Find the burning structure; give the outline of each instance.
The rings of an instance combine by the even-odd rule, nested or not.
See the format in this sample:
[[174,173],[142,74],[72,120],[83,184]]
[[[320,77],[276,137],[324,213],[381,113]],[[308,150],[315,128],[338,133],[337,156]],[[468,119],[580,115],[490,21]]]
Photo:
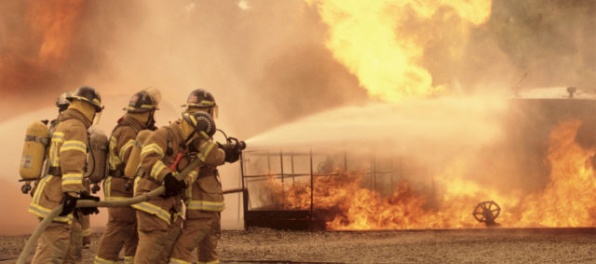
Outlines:
[[[596,109],[596,103],[591,95],[578,92],[573,89],[554,88],[555,94],[540,97],[530,94],[508,99],[505,114],[494,118],[505,134],[501,139],[474,149],[474,151],[449,152],[447,157],[437,155],[441,143],[437,143],[436,153],[428,152],[421,156],[389,148],[383,150],[363,151],[357,148],[324,148],[295,147],[289,150],[271,148],[245,152],[242,159],[243,186],[246,190],[244,200],[245,227],[260,226],[288,229],[367,230],[394,229],[440,229],[479,228],[499,226],[507,228],[546,227],[593,227],[596,223],[596,207],[593,203],[595,183],[593,158],[596,145],[596,119],[592,116]],[[459,139],[453,141],[465,142],[465,134]]]

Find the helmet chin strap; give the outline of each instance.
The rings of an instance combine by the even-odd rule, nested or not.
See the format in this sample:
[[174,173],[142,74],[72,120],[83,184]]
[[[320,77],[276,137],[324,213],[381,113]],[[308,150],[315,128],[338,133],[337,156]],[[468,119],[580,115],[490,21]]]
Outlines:
[[145,125],[148,127],[146,128],[150,128],[154,127],[155,123],[156,123],[154,117],[154,112],[156,111],[151,111],[149,114],[148,119]]

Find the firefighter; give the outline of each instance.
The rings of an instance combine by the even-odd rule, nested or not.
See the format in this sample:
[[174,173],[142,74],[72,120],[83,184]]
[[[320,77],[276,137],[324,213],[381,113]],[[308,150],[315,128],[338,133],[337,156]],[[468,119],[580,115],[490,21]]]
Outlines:
[[99,93],[94,88],[85,86],[79,88],[72,94],[65,98],[70,102],[68,107],[59,117],[49,145],[48,160],[49,168],[47,176],[41,179],[35,192],[28,211],[41,219],[46,218],[55,207],[62,205],[63,209],[59,215],[48,226],[41,234],[37,242],[37,248],[32,263],[72,263],[70,256],[78,254],[74,245],[82,241],[82,236],[78,235],[81,230],[78,220],[72,221],[75,217],[74,212],[80,211],[84,215],[100,213],[96,207],[81,208],[75,209],[77,200],[84,199],[99,201],[98,197],[92,196],[86,191],[83,185],[83,177],[87,154],[88,129],[92,124],[97,113],[102,111],[101,99]]
[[[158,129],[149,136],[142,149],[138,176],[135,182],[135,196],[143,195],[163,185],[166,191],[162,196],[153,198],[147,201],[132,205],[137,211],[137,217],[139,240],[134,263],[166,263],[165,255],[169,256],[169,252],[172,246],[171,230],[176,228],[182,208],[181,204],[182,194],[188,183],[193,183],[198,175],[199,167],[193,168],[191,172],[179,180],[175,177],[187,167],[194,158],[198,156],[204,163],[224,155],[218,151],[217,144],[209,139],[216,132],[215,123],[208,113],[184,113],[180,119]],[[191,148],[196,149],[200,152],[191,156],[189,151],[191,144],[198,144]]]
[[[103,183],[104,196],[106,201],[126,199],[133,197],[133,179],[125,176],[124,169],[129,159],[137,135],[141,130],[154,129],[155,123],[154,113],[158,108],[159,94],[157,90],[146,89],[136,93],[132,96],[127,107],[123,109],[127,112],[119,119],[110,136],[108,160],[109,167],[108,176]],[[94,263],[114,263],[119,261],[119,253],[124,247],[124,263],[133,263],[138,240],[136,218],[136,211],[130,207],[109,207],[108,212],[108,221],[105,232],[100,240]]]
[[[91,239],[90,234],[91,236],[90,225],[90,217],[81,213],[79,210],[75,218],[79,219],[81,227],[82,237],[82,245],[80,245],[81,249],[90,247]],[[72,93],[68,91],[63,93],[57,98],[56,103],[56,107],[58,108],[59,114],[66,110],[70,103],[67,99]],[[55,120],[50,121],[50,133],[53,132],[58,122],[58,119],[53,119]],[[83,180],[83,185],[88,193],[90,192],[90,182],[86,179]],[[77,258],[82,258],[82,252],[77,256]],[[79,247],[79,245],[76,246]]]
[[[223,147],[225,145],[220,145],[218,159],[208,161],[201,167],[198,179],[192,184],[187,192],[187,196],[185,200],[186,210],[186,217],[183,226],[182,233],[175,243],[170,259],[170,263],[192,263],[192,251],[198,247],[198,263],[219,263],[219,259],[217,251],[217,246],[221,233],[221,212],[224,208],[224,201],[223,192],[217,169],[217,166],[224,164],[224,162],[234,162],[239,159],[239,155],[234,153],[234,150]],[[196,89],[189,94],[185,108],[185,113],[199,113],[203,112],[208,113],[213,116],[217,116],[217,112],[218,108],[213,95],[209,92],[202,89]]]

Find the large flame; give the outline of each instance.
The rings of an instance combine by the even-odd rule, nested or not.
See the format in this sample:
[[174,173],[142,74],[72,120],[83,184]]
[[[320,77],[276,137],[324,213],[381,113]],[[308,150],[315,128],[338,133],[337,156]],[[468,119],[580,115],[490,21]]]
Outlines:
[[17,94],[24,92],[33,92],[48,88],[52,82],[64,77],[60,73],[73,53],[73,45],[84,9],[85,1],[81,0],[62,0],[58,1],[27,1],[20,3],[23,7],[24,13],[11,14],[10,19],[16,20],[11,23],[17,23],[22,26],[14,31],[0,48],[0,90]]
[[592,166],[593,150],[582,149],[575,141],[576,132],[581,124],[580,120],[570,120],[555,127],[551,133],[548,160],[551,165],[550,183],[541,191],[534,193],[525,193],[515,190],[504,192],[478,182],[463,179],[462,175],[466,173],[466,159],[462,157],[455,157],[450,165],[434,178],[432,188],[415,188],[407,181],[400,182],[391,195],[383,196],[378,192],[369,188],[364,188],[361,183],[364,173],[355,171],[347,172],[336,169],[334,173],[318,174],[313,179],[314,193],[311,193],[311,181],[296,181],[284,184],[278,178],[270,177],[268,184],[276,203],[284,209],[310,209],[311,194],[313,198],[313,207],[326,221],[327,229],[336,230],[354,230],[452,228],[484,228],[485,224],[476,220],[472,213],[475,205],[486,200],[495,201],[503,209],[496,222],[503,227],[592,227],[596,225],[595,215],[596,183]]
[[594,201],[596,201],[596,178],[594,174],[592,159],[594,155],[594,149],[584,150],[575,141],[575,135],[582,122],[578,120],[572,120],[562,124],[552,132],[548,157],[551,167],[550,182],[542,192],[531,194],[524,198],[519,208],[513,208],[519,213],[510,220],[520,226],[553,227],[591,227],[596,226],[596,207]]
[[421,63],[427,44],[443,37],[446,32],[436,32],[435,26],[451,22],[449,36],[461,42],[450,44],[449,51],[451,58],[456,59],[461,56],[471,27],[485,23],[490,15],[492,0],[469,1],[465,0],[378,0],[372,1],[350,0],[307,0],[308,3],[317,7],[325,23],[329,26],[330,34],[327,45],[338,61],[344,64],[349,71],[357,77],[370,96],[389,102],[397,102],[404,98],[417,98],[430,96],[442,91],[445,87],[433,84],[433,78],[429,72]]
[[38,61],[41,65],[52,66],[61,65],[67,56],[78,25],[79,18],[82,14],[84,1],[80,0],[62,0],[60,4],[37,1],[32,2],[27,17],[35,34],[40,35],[40,43],[37,56]]

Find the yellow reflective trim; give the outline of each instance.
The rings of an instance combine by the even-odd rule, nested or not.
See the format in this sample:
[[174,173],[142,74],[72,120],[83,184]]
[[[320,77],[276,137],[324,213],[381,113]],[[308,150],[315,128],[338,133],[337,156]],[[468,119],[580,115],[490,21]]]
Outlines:
[[125,157],[126,151],[127,151],[133,147],[135,143],[135,140],[133,139],[131,139],[125,143],[122,147],[119,153],[119,155],[121,158],[121,160],[124,160],[124,155]]
[[117,147],[118,141],[116,137],[112,137],[110,138],[109,149],[109,155],[108,160],[109,158],[109,163],[110,169],[115,169],[118,165],[122,163],[122,161],[119,156],[115,155],[114,152],[114,151]]
[[195,262],[198,264],[218,264],[221,262],[218,260],[212,260],[214,261],[204,262]]
[[91,231],[88,227],[87,229],[84,229],[82,230],[83,236],[87,236],[91,235]]
[[164,161],[158,160],[152,167],[150,174],[151,177],[157,180],[160,174],[163,170],[167,168],[163,162]]
[[133,264],[134,262],[134,256],[124,256],[124,263],[127,264]]
[[171,216],[171,214],[167,211],[158,206],[152,204],[148,202],[142,202],[135,204],[134,204],[130,206],[138,210],[154,215],[170,224]]
[[216,211],[221,211],[225,208],[225,204],[222,202],[215,202],[200,200],[191,200],[187,202],[187,209],[192,210]]
[[106,200],[110,198],[111,194],[111,185],[112,177],[108,176],[104,181],[103,185],[104,189],[104,196]]
[[54,177],[53,175],[49,175],[46,177],[42,178],[40,182],[39,182],[36,190],[34,193],[33,200],[32,198],[32,203],[38,204],[42,195],[44,189],[48,181]]
[[170,264],[192,264],[192,262],[190,262],[183,260],[174,258],[170,258],[169,261]]
[[152,152],[157,154],[161,157],[163,158],[164,156],[164,152],[162,148],[157,144],[156,143],[152,143],[143,147],[141,152],[141,156]]
[[[33,214],[41,218],[45,218],[50,214],[53,209],[45,208],[37,204],[36,204],[31,203],[29,207],[28,212]],[[69,223],[72,221],[73,215],[72,213],[68,215],[63,217],[58,216],[53,219],[53,221],[63,222],[67,222]]]
[[70,150],[79,151],[85,153],[86,153],[86,151],[87,147],[85,143],[77,140],[67,140],[69,141],[64,141],[64,143],[61,147],[60,149],[60,153]]
[[189,182],[191,183],[195,181],[198,175],[197,171],[195,170],[191,171],[188,175],[190,177],[190,181]]
[[93,263],[96,264],[110,264],[117,263],[117,261],[113,261],[101,258],[97,256],[96,256]]
[[215,142],[211,141],[208,141],[201,144],[199,154],[198,152],[197,156],[200,160],[204,162],[206,160],[207,156],[217,145]]
[[72,184],[82,184],[83,176],[83,174],[81,173],[67,173],[69,174],[64,174],[62,177],[62,186]]
[[48,156],[51,166],[55,166],[55,167],[59,166],[58,149],[58,145],[62,143],[63,141],[64,133],[62,132],[55,132],[52,136],[50,147],[49,155]]
[[124,200],[129,199],[132,197],[127,197],[115,196],[111,196],[109,197],[105,197],[104,200],[107,201],[113,201]]

